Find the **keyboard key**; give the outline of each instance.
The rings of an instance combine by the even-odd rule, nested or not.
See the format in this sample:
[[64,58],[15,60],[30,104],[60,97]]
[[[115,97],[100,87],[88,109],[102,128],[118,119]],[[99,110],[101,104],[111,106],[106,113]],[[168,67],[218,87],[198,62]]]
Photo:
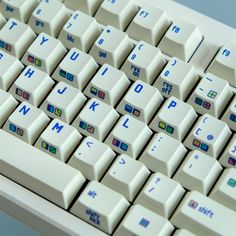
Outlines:
[[120,194],[115,191],[96,181],[91,181],[86,187],[78,199],[72,207],[70,211],[74,214],[82,219],[107,233],[111,234],[114,229],[127,209],[129,205],[128,201]]
[[0,89],[0,112],[1,110],[0,117],[0,127],[2,127],[2,126],[10,115],[14,110],[16,107],[18,103],[11,94],[8,93],[3,90]]
[[49,122],[49,118],[47,117],[43,111],[31,105],[26,102],[22,102],[17,108],[11,115],[6,122],[3,128],[4,130],[30,144],[33,144],[36,140],[40,134],[46,127]]
[[59,35],[58,39],[63,43],[66,48],[70,49],[74,47],[75,47],[87,53],[92,46],[99,35],[100,34],[100,30],[98,25],[95,19],[79,11],[76,11],[67,22],[64,26]]
[[174,96],[179,99],[181,100],[185,100],[197,82],[198,81],[198,77],[193,66],[175,57],[172,57],[158,78],[155,82],[153,86],[158,88],[162,95],[167,98]]
[[[14,181],[56,204],[62,208],[67,209],[82,186],[85,180],[80,172],[62,162],[61,162],[32,146],[20,140],[0,129],[1,156],[0,159],[0,173],[6,176]],[[20,153],[24,153],[24,155],[19,156]]]
[[107,26],[98,38],[90,51],[90,53],[94,58],[97,62],[98,64],[102,65],[105,63],[107,63],[114,67],[119,68],[124,61],[126,59],[133,47],[131,41],[127,35],[127,34],[111,26]]
[[234,97],[234,98],[231,102],[229,106],[224,114],[221,119],[227,123],[230,128],[231,129],[236,132],[236,97]]
[[77,169],[80,170],[84,177],[89,180],[95,180],[99,181],[106,171],[110,165],[114,158],[116,154],[113,152],[109,146],[105,144],[90,136],[87,136],[89,137],[84,138],[82,142],[77,149],[70,160],[69,160],[68,164]]
[[9,54],[1,50],[0,51],[0,89],[7,91],[12,84],[20,73],[24,67],[22,63],[16,58]]
[[105,25],[111,25],[123,31],[125,30],[130,22],[138,11],[138,7],[136,6],[132,0],[104,0],[97,12],[95,16],[95,17],[98,21],[99,22]]
[[52,76],[52,78],[58,81],[63,81],[73,86],[82,90],[83,90],[94,74],[96,73],[98,66],[94,59],[89,55],[73,47],[63,59],[55,71]]
[[185,228],[198,235],[231,235],[236,231],[232,227],[234,224],[234,220],[236,216],[236,213],[230,209],[227,208],[213,200],[196,191],[192,191],[187,194],[177,209],[172,217],[171,222],[178,228]]
[[86,100],[86,98],[79,89],[77,89],[63,82],[59,82],[54,88],[43,103],[40,108],[41,109],[50,117],[53,118],[57,118],[67,123],[71,123],[80,109],[81,109],[84,104]]
[[162,10],[153,6],[151,7],[147,5],[147,6],[142,7],[136,15],[126,31],[131,38],[133,38],[138,41],[142,40],[154,46],[158,45],[157,44],[161,39],[167,30],[170,24],[170,22],[167,17],[167,14]]
[[222,168],[217,160],[197,150],[190,152],[187,157],[182,164],[178,169],[177,173],[175,174],[174,179],[180,183],[181,185],[189,190],[196,190],[206,195],[209,191],[219,176],[222,170]]
[[198,235],[194,234],[191,232],[185,229],[178,229],[178,231],[177,229],[173,235],[174,236],[196,236]]
[[104,177],[103,176],[102,183],[104,184],[110,188],[120,193],[124,196],[125,196],[128,201],[132,202],[144,183],[148,177],[150,173],[150,172],[146,167],[145,165],[128,156],[124,154],[118,156]]
[[224,166],[229,168],[231,167],[236,168],[236,133],[231,139],[230,143],[228,144],[219,160],[220,164]]
[[138,196],[135,201],[135,204],[140,204],[145,207],[166,218],[169,218],[185,193],[185,191],[181,185],[177,182],[160,173],[154,173],[156,174],[152,174],[149,180],[145,185],[141,192]]
[[121,71],[105,63],[100,69],[90,82],[84,91],[85,95],[91,98],[94,97],[114,107],[128,88],[130,84],[130,82],[124,72]]
[[136,159],[139,154],[147,142],[150,137],[152,133],[152,132],[146,124],[128,115],[125,115],[120,118],[118,122],[109,135],[105,142],[115,151],[120,154],[126,154],[130,156],[131,157]]
[[[6,22],[6,20],[1,13],[0,11],[0,29],[3,27]],[[0,4],[1,4],[1,3],[0,2]]]
[[56,158],[64,162],[66,162],[78,144],[82,137],[77,130],[73,127],[57,119],[53,119],[49,125],[43,132],[40,136],[35,145],[38,148]]
[[201,151],[206,153],[206,154],[215,158],[217,158],[227,142],[230,137],[231,133],[232,133],[226,123],[219,120],[212,116],[208,114],[205,114],[199,118],[197,122],[188,136],[185,140],[184,145],[188,148],[192,150],[197,149]]
[[227,42],[218,52],[216,56],[207,70],[207,72],[209,72],[227,81],[231,85],[235,87],[236,87],[236,64],[235,60],[236,56],[236,44],[232,42]]
[[95,0],[97,1],[91,0],[82,0],[78,1],[72,0],[65,0],[64,5],[65,3],[65,6],[73,10],[79,10],[89,15],[94,15],[99,7],[103,1],[104,0]]
[[219,117],[225,108],[229,101],[233,95],[233,94],[229,85],[228,82],[222,79],[211,74],[206,74],[201,80],[200,82],[190,97],[188,101],[193,107],[195,111],[201,114],[209,113],[210,114],[216,117]]
[[90,99],[74,121],[72,125],[81,133],[87,136],[91,136],[98,139],[98,140],[103,141],[119,117],[119,115],[115,109],[111,106],[103,102],[96,99],[97,98],[93,98],[91,99]]
[[160,172],[165,175],[171,177],[180,163],[183,159],[187,151],[187,150],[181,142],[176,139],[171,137],[163,132],[159,132],[159,133],[154,135],[150,142],[143,153],[142,154],[139,160],[140,161],[144,163],[151,171],[156,172]]
[[[197,117],[197,115],[193,108],[188,104],[174,97],[169,97],[164,104],[153,120],[150,125],[151,129],[155,130],[157,132],[164,132],[169,135],[181,141],[185,137],[189,130],[191,128]],[[178,114],[178,116],[175,115]]]
[[139,79],[147,83],[152,84],[157,75],[160,73],[163,68],[165,64],[165,60],[163,58],[161,51],[157,48],[146,43],[142,41],[140,41],[133,50],[123,65],[121,69],[121,70],[125,72],[129,79],[135,81]]
[[55,0],[43,0],[34,11],[30,18],[28,23],[31,27],[35,33],[39,34],[43,32],[54,37],[57,37],[60,31],[65,24],[69,18],[69,14],[66,9],[64,5],[64,4]]
[[217,182],[210,194],[210,198],[214,199],[215,200],[225,206],[235,211],[236,211],[236,169],[232,168],[227,168],[229,169],[225,169],[219,180]]
[[36,8],[39,3],[39,0],[18,0],[12,1],[6,0],[2,0],[0,4],[0,7],[1,11],[5,18],[10,19],[10,18],[14,18],[20,21],[27,22],[34,9]]
[[22,57],[22,62],[26,65],[31,65],[36,66],[48,74],[51,74],[62,59],[67,51],[60,41],[44,33],[41,33],[31,45],[28,49],[23,58]]
[[4,26],[1,30],[0,33],[0,48],[10,54],[16,57],[21,58],[29,46],[35,38],[36,36],[35,34],[29,26],[13,18],[11,18]]
[[11,87],[9,91],[17,100],[22,101],[26,101],[31,104],[38,107],[43,101],[46,96],[52,88],[55,82],[49,77],[49,75],[44,72],[39,70],[36,68],[32,66],[27,66],[24,70]]
[[170,56],[175,56],[185,61],[189,61],[189,60],[203,39],[198,27],[188,22],[180,20],[173,22],[167,32],[162,39],[159,45],[158,46],[161,50],[164,53]]
[[163,235],[170,236],[174,228],[172,225],[168,220],[163,217],[144,207],[138,204],[137,205],[133,205],[129,210],[127,214],[119,226],[114,235],[114,236],[135,235],[143,236],[152,235]]
[[122,114],[128,114],[146,123],[150,123],[149,122],[157,110],[160,106],[163,100],[163,98],[160,93],[157,89],[141,81],[142,80],[137,80],[131,87],[124,97],[120,103],[117,108],[117,111]]

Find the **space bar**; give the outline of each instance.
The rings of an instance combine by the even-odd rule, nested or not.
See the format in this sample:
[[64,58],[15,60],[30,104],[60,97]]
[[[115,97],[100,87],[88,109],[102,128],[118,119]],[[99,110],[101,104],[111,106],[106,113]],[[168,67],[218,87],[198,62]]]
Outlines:
[[15,137],[0,129],[0,173],[5,176],[23,186],[63,208],[67,209],[75,196],[85,181],[85,179],[79,171],[52,157]]

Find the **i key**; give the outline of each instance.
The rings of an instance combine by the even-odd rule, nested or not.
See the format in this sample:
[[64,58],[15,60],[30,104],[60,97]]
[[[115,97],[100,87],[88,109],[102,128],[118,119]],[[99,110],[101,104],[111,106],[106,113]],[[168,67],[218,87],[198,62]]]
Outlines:
[[204,114],[206,115],[201,116],[186,139],[184,143],[185,146],[192,150],[197,149],[202,151],[211,156],[215,158],[217,158],[222,150],[229,139],[232,132],[230,130],[226,123],[208,114]]

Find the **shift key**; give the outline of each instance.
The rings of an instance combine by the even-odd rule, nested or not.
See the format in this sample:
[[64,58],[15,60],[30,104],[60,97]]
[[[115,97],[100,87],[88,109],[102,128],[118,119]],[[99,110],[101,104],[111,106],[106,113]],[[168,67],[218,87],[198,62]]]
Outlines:
[[235,221],[236,217],[236,212],[224,206],[196,191],[192,191],[187,194],[177,209],[172,217],[171,221],[176,227],[180,228],[184,228],[198,235],[220,235],[229,236],[236,235]]

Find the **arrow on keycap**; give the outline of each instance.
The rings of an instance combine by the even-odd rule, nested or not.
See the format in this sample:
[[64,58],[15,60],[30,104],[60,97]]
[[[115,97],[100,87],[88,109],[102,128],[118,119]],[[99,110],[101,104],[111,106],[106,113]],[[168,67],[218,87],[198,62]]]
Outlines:
[[86,143],[89,148],[91,148],[91,145],[94,143],[89,141],[87,142]]
[[121,160],[120,159],[119,164],[123,164],[121,165],[125,164],[125,161],[122,157]]

